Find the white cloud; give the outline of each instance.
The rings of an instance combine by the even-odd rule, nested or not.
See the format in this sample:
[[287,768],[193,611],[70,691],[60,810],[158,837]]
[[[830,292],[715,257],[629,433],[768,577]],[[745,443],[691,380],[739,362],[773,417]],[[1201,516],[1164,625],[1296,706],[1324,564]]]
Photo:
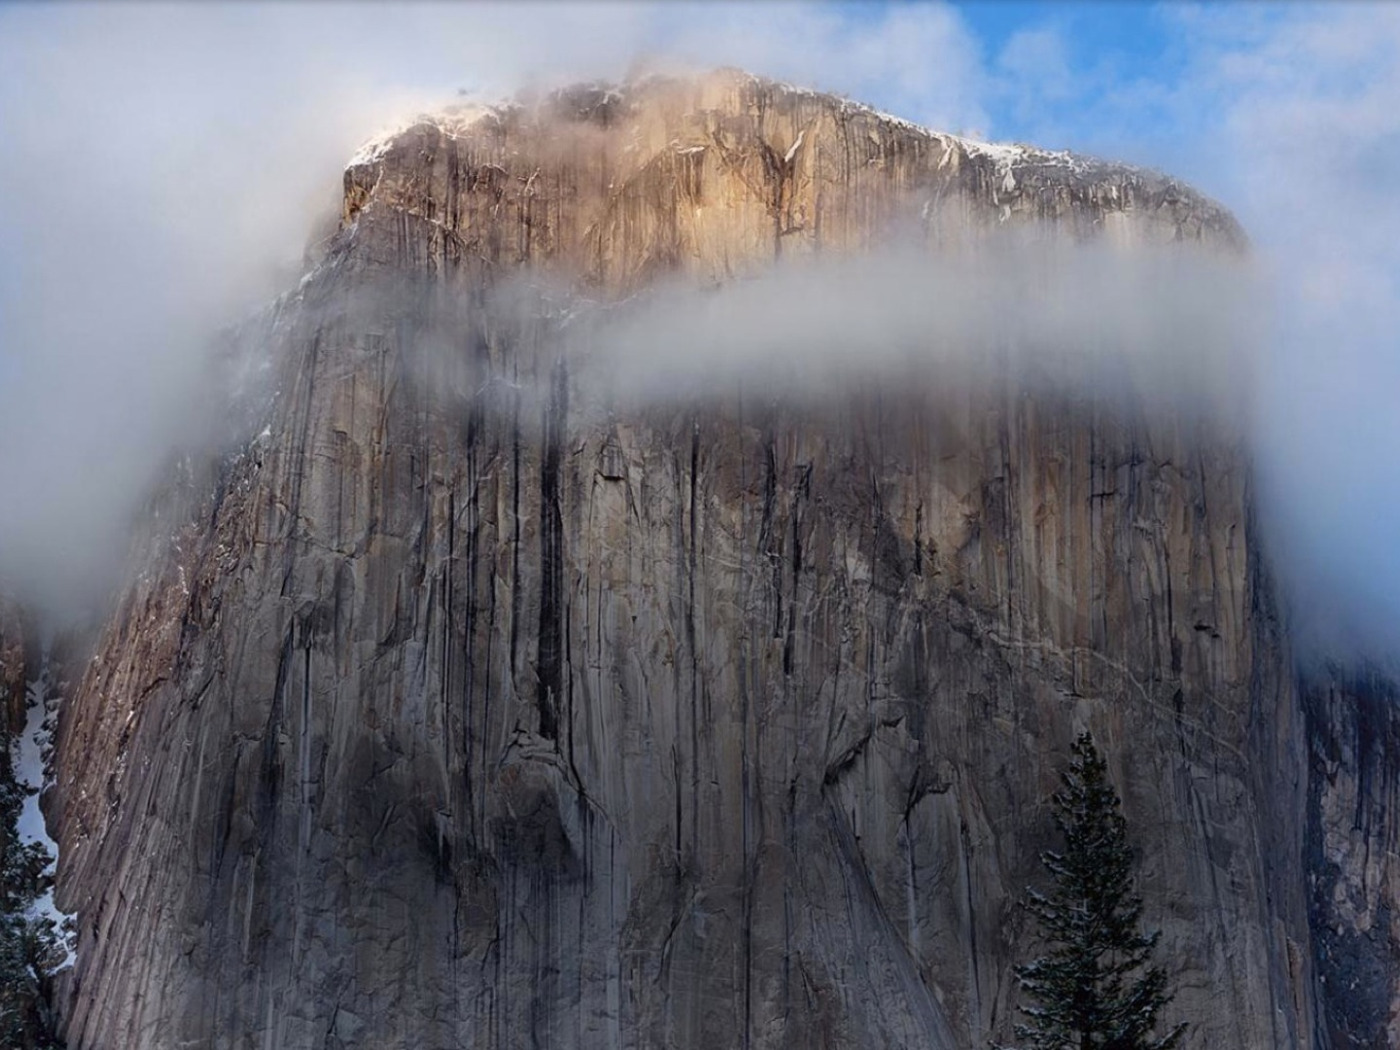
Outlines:
[[912,246],[892,246],[857,257],[794,260],[718,289],[699,290],[687,282],[650,289],[621,309],[605,309],[571,338],[612,396],[664,400],[751,393],[828,404],[871,382],[895,390],[909,384],[957,400],[1006,382],[1007,376],[1048,394],[1130,401],[1141,411],[1183,413],[1233,427],[1236,406],[1247,397],[1257,343],[1257,286],[1251,265],[1189,246],[1128,249],[1046,240],[1035,234],[991,228],[976,244],[933,255]]
[[1221,100],[1222,179],[1276,277],[1276,304],[1272,364],[1263,401],[1260,452],[1269,499],[1266,508],[1287,578],[1297,590],[1301,613],[1330,646],[1360,640],[1375,650],[1395,652],[1400,638],[1400,388],[1400,200],[1393,191],[1400,180],[1400,10],[1391,5],[1294,7],[1273,23],[1214,21],[1198,24],[1202,89]]
[[997,57],[997,69],[1013,81],[1022,97],[1055,101],[1067,98],[1077,91],[1076,77],[1071,69],[1063,36],[1057,28],[1049,26],[1021,29],[1010,36]]

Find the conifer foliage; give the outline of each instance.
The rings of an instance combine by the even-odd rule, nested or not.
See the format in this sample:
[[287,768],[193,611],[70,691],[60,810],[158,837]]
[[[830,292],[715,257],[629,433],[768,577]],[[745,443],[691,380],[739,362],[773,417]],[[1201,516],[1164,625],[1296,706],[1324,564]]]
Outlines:
[[51,877],[46,873],[53,859],[40,843],[21,841],[17,823],[26,798],[35,791],[19,782],[15,774],[8,731],[0,724],[0,1047],[22,1050],[55,1050],[62,1045],[53,1034],[53,1019],[50,1008],[53,966],[64,953],[60,932],[52,919],[36,910],[35,904],[48,888]]
[[1020,1007],[1029,1022],[1016,1025],[1016,1035],[1028,1050],[1169,1050],[1180,1043],[1185,1025],[1176,1026],[1162,1036],[1155,1035],[1160,1011],[1171,1001],[1165,970],[1150,961],[1160,933],[1141,933],[1142,898],[1135,892],[1134,859],[1118,795],[1107,775],[1107,766],[1088,733],[1082,734],[1072,746],[1072,759],[1052,800],[1054,820],[1065,841],[1064,852],[1042,852],[1041,861],[1053,879],[1053,889],[1044,894],[1029,889],[1024,904],[1035,918],[1049,950],[1036,960],[1016,968],[1017,983],[1029,1001]]

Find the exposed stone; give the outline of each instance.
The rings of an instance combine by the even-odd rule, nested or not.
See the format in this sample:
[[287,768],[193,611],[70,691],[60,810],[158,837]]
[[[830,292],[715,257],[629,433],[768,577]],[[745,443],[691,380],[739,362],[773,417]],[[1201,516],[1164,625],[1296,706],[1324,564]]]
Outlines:
[[1326,1029],[1324,1046],[1379,1048],[1400,1045],[1400,863],[1396,857],[1400,836],[1400,685],[1375,667],[1351,672],[1334,666],[1312,670],[1305,678],[1304,698],[1310,745],[1310,774],[1306,860],[1321,1002]]

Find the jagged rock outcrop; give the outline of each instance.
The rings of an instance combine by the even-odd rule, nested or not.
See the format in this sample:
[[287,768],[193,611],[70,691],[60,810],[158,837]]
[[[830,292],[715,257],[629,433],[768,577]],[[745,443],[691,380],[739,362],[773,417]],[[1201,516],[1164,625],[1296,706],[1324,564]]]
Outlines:
[[666,273],[721,282],[795,253],[858,252],[901,237],[935,251],[975,242],[995,225],[1035,221],[1062,237],[1243,245],[1229,214],[1166,177],[1059,154],[972,145],[827,97],[731,74],[562,93],[538,105],[454,112],[421,122],[360,152],[346,172],[343,224],[318,266],[270,317],[262,338],[272,363],[266,428],[212,473],[171,496],[182,529],[155,537],[60,724],[59,783],[49,808],[60,840],[59,903],[79,914],[78,960],[64,993],[70,1047],[978,1047],[1009,1032],[1014,1000],[1009,969],[1031,946],[1016,900],[1050,838],[1045,802],[1073,733],[1090,727],[1108,754],[1142,855],[1143,887],[1196,1047],[1302,1047],[1323,1031],[1308,915],[1319,899],[1302,875],[1308,801],[1319,790],[1286,640],[1251,516],[1250,474],[1239,436],[1221,423],[1152,413],[1088,392],[862,383],[820,405],[730,395],[666,407],[609,400],[604,378],[561,359],[551,314],[497,310],[490,293],[524,268],[576,293],[614,301]]

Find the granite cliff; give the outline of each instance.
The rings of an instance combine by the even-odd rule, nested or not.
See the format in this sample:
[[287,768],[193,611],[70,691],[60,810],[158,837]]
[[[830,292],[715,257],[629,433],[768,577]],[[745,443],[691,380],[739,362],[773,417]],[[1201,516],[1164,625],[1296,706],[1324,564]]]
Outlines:
[[[665,276],[713,286],[798,256],[871,251],[895,235],[938,253],[977,243],[1010,225],[1137,250],[1177,241],[1236,256],[1245,240],[1229,214],[1169,177],[1058,153],[982,145],[921,129],[845,101],[729,72],[565,91],[528,104],[446,110],[368,145],[346,168],[341,220],[298,288],[237,336],[232,358],[255,361],[236,409],[247,437],[229,456],[190,465],[160,498],[131,579],[60,719],[55,785],[44,802],[61,851],[57,901],[78,916],[77,962],[62,981],[61,1010],[71,1048],[976,1047],[1008,1034],[1016,1002],[1009,969],[1032,945],[1016,900],[1050,838],[1045,802],[1073,734],[1090,728],[1109,756],[1141,856],[1142,885],[1195,1047],[1383,1046],[1395,1010],[1394,719],[1382,684],[1300,684],[1257,532],[1244,440],[1230,425],[1055,386],[861,381],[819,403],[731,393],[663,405],[610,396],[607,378],[560,353],[572,300],[617,303]],[[522,273],[551,290],[526,311],[498,305]]]

